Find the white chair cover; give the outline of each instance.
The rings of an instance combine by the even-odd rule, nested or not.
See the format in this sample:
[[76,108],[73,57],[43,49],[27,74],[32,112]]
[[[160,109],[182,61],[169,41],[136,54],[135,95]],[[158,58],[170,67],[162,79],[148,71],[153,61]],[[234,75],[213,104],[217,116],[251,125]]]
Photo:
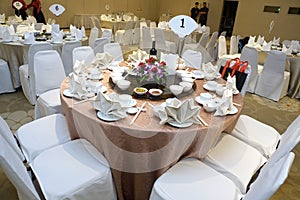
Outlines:
[[156,45],[156,49],[166,53],[177,53],[176,45],[175,42],[167,41],[166,41],[163,30],[159,28],[155,28],[154,30]]
[[[240,199],[241,195],[235,186],[233,182],[226,177],[216,171],[198,160],[194,159],[186,159],[177,163],[155,181],[150,197],[150,200],[166,200],[164,199],[181,200],[185,199],[192,200],[220,200],[218,199],[227,200],[236,200]],[[214,191],[217,189],[219,191]]]
[[113,56],[114,57],[114,61],[122,61],[124,60],[122,51],[121,47],[119,43],[109,43],[104,45],[104,52],[106,52]]
[[204,162],[209,165],[222,174],[226,176],[233,181],[242,194],[246,194],[247,187],[252,177],[262,165],[266,162],[266,158],[264,158],[261,153],[249,145],[228,134],[225,134],[214,148],[210,150],[210,151],[205,158]]
[[215,46],[218,36],[218,32],[216,31],[214,32],[213,32],[208,43],[207,44],[206,48],[205,48],[212,60],[211,61],[215,60]]
[[36,84],[36,96],[39,96],[37,100],[35,107],[35,119],[48,115],[56,113],[61,113],[61,109],[60,94],[59,89],[62,82],[66,76],[63,64],[60,56],[57,51],[53,50],[48,50],[46,51],[40,51],[35,54],[34,59],[34,73]]
[[204,48],[206,47],[209,37],[209,34],[207,33],[203,33],[200,38],[199,42],[197,43],[184,43],[184,44],[183,48],[182,53],[186,51],[187,50],[189,50],[200,51],[201,47]]
[[263,200],[270,199],[284,182],[288,176],[290,169],[295,157],[295,154],[291,152],[283,157],[273,165],[270,165],[269,162],[264,166],[260,172],[260,173],[255,182],[251,185],[249,190],[244,197],[243,200]]
[[15,92],[15,90],[13,86],[13,83],[11,77],[10,69],[7,62],[2,59],[0,59],[0,94],[5,93],[11,92]]
[[138,27],[134,29],[132,33],[133,34],[132,38],[133,36],[132,40],[132,44],[134,44],[135,45],[140,43],[140,32],[141,32],[139,27]]
[[285,71],[286,55],[284,52],[276,51],[270,51],[268,55],[261,74],[258,79],[257,84],[255,91],[255,93],[261,96],[277,101],[282,97],[286,95],[287,91],[287,88],[284,88],[285,82],[290,80],[289,79],[289,73],[286,72],[286,77],[285,75]]
[[104,45],[108,43],[110,43],[110,42],[109,38],[105,37],[100,37],[102,38],[97,38],[95,41],[94,47],[94,51],[95,55],[97,53],[103,53],[104,51]]
[[274,128],[255,119],[251,117],[245,115],[241,115],[238,120],[231,134],[241,140],[257,149],[259,151],[266,157],[269,158],[275,151],[277,147],[278,143],[280,139],[280,135]]
[[254,93],[258,77],[258,53],[256,49],[256,48],[249,46],[245,46],[242,50],[240,60],[244,61],[248,61],[248,63],[251,67],[251,73],[248,75],[249,81],[247,89],[248,92]]
[[[173,75],[176,74],[177,64],[177,59],[179,58],[178,54],[166,54],[162,56],[161,57],[160,61],[165,61],[166,63],[166,71],[169,75]],[[162,52],[161,52],[161,54],[165,54]],[[164,58],[163,60],[162,58],[163,56]]]
[[89,42],[88,42],[90,47],[93,48],[94,48],[94,43],[95,41],[98,37],[99,29],[96,27],[95,27],[91,28],[91,29],[89,37]]
[[73,67],[76,61],[76,60],[81,61],[85,60],[84,61],[84,62],[88,67],[91,64],[95,56],[94,51],[90,46],[80,46],[82,47],[78,47],[74,48],[72,54],[73,54],[72,59],[73,57]]
[[202,63],[202,53],[197,51],[191,50],[187,50],[182,54],[182,58],[184,61],[186,66],[191,67],[195,69],[201,69]]
[[34,158],[42,152],[48,149],[58,145],[63,144],[71,140],[70,135],[65,117],[61,114],[53,114],[33,121],[22,126],[17,130],[16,135],[23,153],[25,157],[27,162],[30,163],[34,160]]
[[204,48],[205,48],[208,42],[209,37],[209,33],[203,33],[201,36],[198,44],[202,46]]
[[107,29],[103,29],[101,37],[104,38],[105,37],[109,39],[109,41],[113,41],[113,35],[111,30]]
[[218,43],[218,58],[221,58],[222,56],[227,54],[227,49],[226,40],[225,36],[222,36],[222,34],[219,38]]
[[34,200],[40,200],[40,198],[32,182],[30,177],[27,172],[27,170],[22,161],[16,153],[2,136],[0,134],[0,165],[1,169],[5,172],[8,178],[15,187],[17,191],[19,200],[24,200],[30,199]]
[[[8,125],[4,119],[0,116],[0,134],[6,141],[15,152],[18,156],[20,159],[20,160],[24,161],[25,159],[25,158],[18,145]],[[3,148],[5,147],[0,146]]]
[[[31,165],[31,167],[41,187],[41,189],[46,199],[72,199],[76,200],[85,199],[99,199],[116,200],[116,195],[108,162],[100,152],[86,140],[82,139],[77,139],[55,147],[43,152],[35,158]],[[50,172],[51,176],[48,176]]]
[[132,31],[134,27],[134,21],[127,21],[125,27],[125,29],[123,30],[117,30],[115,34],[115,39],[114,41],[124,45],[127,45],[132,44]]
[[39,51],[50,50],[52,50],[53,47],[47,42],[41,42],[30,45],[28,52],[28,64],[23,64],[25,65],[20,66],[19,70],[20,80],[23,92],[25,97],[26,97],[30,104],[35,105],[36,101],[36,95],[34,71],[33,62],[35,53]]
[[238,44],[237,37],[234,35],[232,35],[230,39],[230,47],[229,54],[233,55],[238,53]]
[[152,47],[152,39],[150,31],[150,28],[146,26],[142,26],[141,24],[142,30],[142,35],[140,44],[140,48],[143,50],[147,51],[151,49]]
[[69,42],[65,42],[62,48],[62,54],[61,54],[64,67],[66,75],[69,75],[72,71],[73,73],[73,60],[71,59],[73,55],[73,49],[78,47],[82,46],[82,45],[81,41],[71,41]]

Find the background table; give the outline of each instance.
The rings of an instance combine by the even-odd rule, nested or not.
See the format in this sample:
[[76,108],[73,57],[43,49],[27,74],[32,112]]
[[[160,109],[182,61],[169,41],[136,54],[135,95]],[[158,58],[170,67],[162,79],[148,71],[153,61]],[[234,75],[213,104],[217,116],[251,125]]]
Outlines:
[[[119,199],[148,199],[154,182],[163,173],[170,167],[181,159],[187,157],[203,158],[209,150],[216,142],[221,132],[225,130],[231,131],[235,123],[239,116],[242,106],[238,108],[238,113],[234,115],[230,115],[223,117],[212,117],[212,114],[201,110],[201,116],[210,124],[208,128],[201,125],[192,125],[191,127],[179,129],[168,125],[159,125],[159,119],[154,116],[149,105],[146,106],[147,111],[141,113],[133,126],[128,126],[133,116],[114,122],[105,122],[96,117],[96,112],[91,101],[80,101],[70,98],[64,97],[61,93],[62,109],[67,118],[69,128],[73,139],[79,137],[84,138],[91,142],[107,159],[111,168]],[[200,80],[196,82],[196,91],[190,96],[183,98],[193,98],[203,92],[205,92],[202,86],[204,80]],[[241,95],[234,95],[234,102],[243,105],[243,99]],[[68,88],[68,78],[61,84],[61,92]],[[137,105],[139,106],[146,100],[142,99],[137,99]],[[154,105],[162,103],[165,100],[151,101]],[[108,73],[106,73],[103,82],[104,84],[108,82]],[[112,92],[112,88],[108,88],[108,93]]]

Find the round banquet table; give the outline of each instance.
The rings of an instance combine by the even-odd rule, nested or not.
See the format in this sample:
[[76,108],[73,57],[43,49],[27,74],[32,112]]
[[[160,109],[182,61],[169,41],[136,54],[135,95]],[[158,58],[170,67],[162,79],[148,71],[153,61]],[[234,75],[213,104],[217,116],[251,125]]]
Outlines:
[[[72,98],[65,97],[62,92],[69,87],[69,78],[66,78],[61,85],[61,97],[62,109],[67,119],[68,125],[72,139],[81,138],[85,138],[95,146],[106,158],[109,162],[117,192],[118,199],[149,199],[152,187],[156,179],[168,169],[182,158],[193,157],[201,159],[206,155],[210,148],[216,144],[219,136],[222,131],[231,132],[240,114],[243,104],[243,98],[241,94],[234,95],[233,102],[239,104],[237,113],[233,115],[229,115],[221,117],[214,117],[212,113],[208,113],[201,109],[200,116],[210,125],[208,126],[194,124],[186,128],[179,128],[166,124],[161,126],[159,118],[155,117],[149,104],[145,104],[146,111],[141,112],[133,125],[128,125],[134,116],[132,115],[118,121],[110,122],[103,121],[97,117],[97,112],[94,108],[91,100],[79,100]],[[203,92],[208,92],[203,89],[204,80],[195,80],[196,88],[192,94],[180,98],[180,100],[190,98],[194,98]],[[107,93],[115,92],[109,83],[109,71],[104,72],[104,79],[100,82],[108,87]],[[162,104],[164,100],[135,99],[137,102],[137,106],[141,106],[145,101],[155,105]],[[224,83],[223,79],[218,79],[217,82]]]

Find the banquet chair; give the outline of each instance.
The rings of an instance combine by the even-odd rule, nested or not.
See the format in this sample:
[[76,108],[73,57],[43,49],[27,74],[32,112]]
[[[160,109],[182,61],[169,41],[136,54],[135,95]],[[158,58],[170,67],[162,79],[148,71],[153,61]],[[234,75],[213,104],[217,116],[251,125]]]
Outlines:
[[124,45],[128,45],[132,44],[132,31],[134,27],[134,21],[127,21],[125,26],[124,30],[117,30],[115,33],[115,39],[114,41],[120,44]]
[[213,32],[205,48],[205,49],[212,60],[209,61],[214,61],[215,59],[215,51],[216,51],[215,47],[218,36],[218,32],[216,31],[214,32]]
[[184,61],[186,66],[191,67],[195,69],[201,69],[202,63],[202,53],[198,51],[191,50],[187,49],[189,50],[184,51],[182,55],[183,56],[181,56]]
[[200,38],[199,42],[197,43],[185,43],[183,48],[182,52],[184,52],[189,49],[192,50],[196,51],[198,50],[199,52],[200,46],[204,48],[206,47],[209,37],[209,34],[207,33],[203,33]]
[[232,55],[236,55],[237,57],[238,53],[238,42],[237,38],[238,40],[237,36],[233,35],[232,35],[230,39],[230,45],[229,54]]
[[104,45],[104,52],[106,52],[113,56],[115,62],[116,61],[122,61],[124,60],[122,51],[121,47],[119,43],[109,43]]
[[[112,29],[107,28],[103,28],[101,25],[100,21],[98,17],[94,16],[95,26],[96,27],[98,28],[99,32],[98,37],[110,36],[108,37],[110,37],[110,41],[114,41],[113,33]],[[105,32],[104,34],[103,36],[103,32]]]
[[101,37],[104,38],[108,38],[109,42],[113,41],[113,38],[112,31],[105,29],[102,31],[102,33]]
[[242,194],[245,194],[247,190],[247,186],[251,180],[253,175],[260,169],[267,160],[258,150],[229,134],[222,134],[218,142],[208,153],[205,158],[203,162],[216,170],[227,177],[234,182],[236,186]]
[[142,35],[141,39],[140,46],[141,49],[146,51],[148,52],[152,47],[152,39],[150,31],[150,28],[146,26],[141,26],[142,30]]
[[104,45],[108,43],[110,43],[110,42],[109,38],[105,37],[100,37],[102,38],[98,38],[95,40],[94,47],[94,51],[95,55],[97,53],[103,53],[104,51]]
[[10,69],[8,64],[5,60],[1,59],[0,60],[0,94],[4,93],[15,92],[15,91],[11,77]]
[[28,64],[21,65],[19,68],[19,72],[20,80],[22,88],[24,95],[31,105],[35,105],[36,101],[35,83],[34,72],[33,62],[35,53],[39,51],[49,50],[53,49],[52,45],[46,42],[41,42],[39,43],[35,43],[30,45],[28,52]]
[[163,30],[159,28],[155,28],[154,31],[156,45],[156,49],[159,51],[166,53],[177,53],[176,44],[175,42],[167,41],[166,41]]
[[225,36],[221,36],[223,35],[219,36],[218,43],[218,59],[219,59],[224,56],[227,55],[227,49],[226,40]]
[[132,44],[135,45],[140,45],[140,41],[141,37],[140,38],[141,32],[141,28],[140,27],[136,27],[136,29],[135,27],[132,33],[133,34],[132,39]]
[[262,71],[258,78],[257,84],[255,90],[255,94],[265,97],[272,100],[277,101],[283,97],[287,94],[288,86],[290,77],[290,73],[286,71],[285,72],[286,55],[284,52],[276,51],[271,50],[268,54],[267,58],[266,60]]
[[89,39],[88,43],[91,48],[94,48],[94,43],[95,41],[98,37],[99,29],[97,27],[93,27],[92,29],[91,27],[90,36],[89,34]]
[[73,49],[72,53],[73,67],[77,59],[79,61],[84,61],[85,65],[90,65],[92,62],[95,56],[94,51],[90,46],[80,46],[82,47],[77,47]]
[[220,34],[220,36],[222,36],[226,37],[227,32],[226,31],[222,31]]
[[[65,117],[61,114],[53,114],[55,115],[50,115],[37,120],[32,121],[22,126],[16,131],[15,135],[11,132],[9,127],[2,117],[0,117],[0,134],[8,143],[14,150],[17,153],[21,160],[27,163],[31,163],[37,155],[46,150],[53,147],[67,142],[71,140],[66,121]],[[22,154],[20,151],[21,148]]]
[[15,186],[19,199],[29,199],[33,200],[48,199],[82,199],[84,198],[94,200],[101,198],[111,200],[115,200],[116,196],[111,174],[108,163],[101,153],[85,139],[77,139],[49,149],[39,154],[30,164],[29,170],[33,172],[33,176],[37,178],[32,181],[27,169],[15,151],[11,147],[1,135],[0,137],[0,143],[1,147],[0,152],[0,165],[13,185]]
[[72,41],[68,42],[65,42],[62,48],[62,53],[61,55],[65,71],[67,77],[72,71],[73,73],[73,60],[71,59],[73,54],[73,49],[78,47],[82,46],[82,45],[81,41]]
[[49,50],[45,51],[41,51],[37,52],[34,56],[34,71],[36,95],[38,97],[36,102],[34,112],[35,110],[35,119],[37,119],[49,115],[57,113],[62,113],[61,103],[60,98],[60,86],[62,82],[66,76],[63,64],[60,56],[57,51],[53,50]]
[[[299,134],[299,129],[297,134],[297,131],[292,127],[300,126],[300,117],[297,118],[281,136],[274,128],[255,119],[249,116],[241,115],[236,124],[231,134],[239,139],[252,146],[262,153],[268,159],[276,150],[279,143],[282,143],[281,140],[286,143],[287,138],[295,138],[295,136],[290,136]],[[293,142],[297,143],[297,139]]]

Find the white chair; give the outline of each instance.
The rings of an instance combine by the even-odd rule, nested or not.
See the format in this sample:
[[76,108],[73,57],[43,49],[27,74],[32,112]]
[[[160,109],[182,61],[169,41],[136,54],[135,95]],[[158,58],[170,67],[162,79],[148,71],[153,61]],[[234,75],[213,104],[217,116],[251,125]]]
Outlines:
[[95,41],[94,47],[94,51],[95,55],[97,53],[103,53],[104,51],[104,45],[108,43],[110,43],[110,42],[109,38],[105,37],[100,37],[102,38],[97,38]]
[[92,29],[91,27],[90,36],[89,34],[89,39],[88,43],[91,48],[94,48],[94,43],[97,38],[98,38],[99,30],[97,27],[93,27]]
[[0,150],[0,165],[13,185],[16,187],[19,199],[32,199],[36,200],[45,199],[80,199],[84,198],[91,199],[99,199],[100,196],[104,199],[112,200],[116,199],[111,173],[106,160],[90,143],[83,139],[74,140],[62,145],[57,146],[43,152],[36,157],[30,165],[31,168],[37,180],[37,186],[41,189],[42,193],[40,197],[25,167],[19,157],[2,136],[0,136],[0,144],[2,148]]
[[151,37],[154,38],[155,37],[154,30],[157,26],[156,27],[156,22],[152,21],[150,23],[150,29]]
[[115,34],[115,39],[114,41],[121,44],[125,45],[129,45],[132,44],[132,31],[134,27],[134,21],[128,21],[127,23],[126,21],[125,29],[123,30],[117,30]]
[[241,195],[237,189],[232,181],[218,172],[213,169],[202,162],[198,160],[194,159],[184,159],[177,163],[157,179],[155,182],[150,196],[150,200],[164,200],[168,199],[177,200],[182,200],[186,199],[193,200],[199,199],[204,200],[236,200],[240,199]]
[[222,31],[220,34],[220,36],[222,36],[226,37],[226,33],[228,33],[226,31]]
[[81,41],[71,41],[69,42],[65,42],[62,48],[62,53],[61,55],[65,71],[66,75],[69,75],[72,71],[73,73],[73,60],[71,59],[73,54],[73,49],[78,47],[82,46],[82,45]]
[[36,101],[35,83],[34,72],[33,62],[35,53],[39,51],[50,50],[54,49],[53,48],[50,43],[44,42],[40,42],[42,43],[35,43],[30,45],[28,52],[28,64],[21,65],[19,68],[20,81],[24,95],[27,99],[31,105],[35,105]]
[[190,50],[189,49],[184,52],[183,51],[182,58],[184,61],[186,66],[193,67],[191,68],[197,69],[201,69],[202,63],[202,53],[198,51]]
[[226,40],[225,36],[223,36],[221,35],[218,40],[218,58],[220,59],[222,56],[227,55],[227,49]]
[[217,144],[216,146],[211,149],[205,158],[204,162],[222,174],[226,176],[233,181],[241,193],[245,194],[247,190],[247,186],[249,183],[252,177],[260,168],[266,161],[266,159],[261,153],[251,146],[228,134],[224,134],[224,135]]
[[156,48],[157,50],[166,53],[177,53],[176,45],[175,42],[167,41],[166,41],[163,30],[159,28],[155,28],[154,31],[155,36]]
[[4,93],[15,92],[15,91],[11,77],[10,69],[7,62],[2,59],[0,59],[0,94]]
[[197,43],[185,43],[183,48],[182,52],[184,52],[189,49],[192,50],[196,51],[197,49],[199,52],[200,46],[203,48],[205,48],[207,44],[209,37],[209,33],[203,33],[200,38],[199,42]]
[[102,31],[102,33],[101,37],[104,38],[108,38],[109,40],[109,42],[114,41],[113,39],[113,35],[111,30],[105,29]]
[[216,32],[213,32],[206,47],[205,48],[208,54],[212,60],[209,61],[214,61],[215,59],[215,50],[216,52],[215,46],[218,36],[218,32],[214,31]]
[[230,47],[229,54],[232,55],[237,55],[238,53],[238,43],[237,36],[233,35],[232,35],[230,39]]
[[98,17],[94,16],[95,27],[97,27],[99,31],[98,37],[109,37],[110,42],[111,41],[114,41],[113,33],[112,29],[106,28],[102,28],[100,21]]
[[260,76],[258,78],[257,84],[255,89],[255,93],[259,95],[270,99],[276,101],[283,97],[287,94],[288,86],[290,77],[290,73],[286,71],[285,72],[286,55],[284,52],[276,51],[270,51],[268,54],[267,58]]
[[119,43],[109,43],[104,45],[104,52],[106,52],[112,55],[114,59],[114,61],[122,61],[124,60],[122,51],[121,47]]
[[34,72],[36,92],[37,100],[35,106],[35,119],[37,119],[49,115],[62,112],[61,108],[60,95],[60,86],[62,82],[66,76],[63,64],[60,56],[57,51],[53,50],[48,50],[46,51],[40,51],[35,54],[34,59]]
[[152,39],[150,31],[150,28],[146,26],[142,26],[141,24],[142,31],[142,35],[140,43],[140,47],[143,51],[144,50],[148,52],[152,47]]
[[90,46],[80,46],[82,47],[77,47],[73,49],[72,53],[73,67],[77,59],[79,61],[84,61],[84,62],[87,66],[91,64],[95,56],[94,51]]

